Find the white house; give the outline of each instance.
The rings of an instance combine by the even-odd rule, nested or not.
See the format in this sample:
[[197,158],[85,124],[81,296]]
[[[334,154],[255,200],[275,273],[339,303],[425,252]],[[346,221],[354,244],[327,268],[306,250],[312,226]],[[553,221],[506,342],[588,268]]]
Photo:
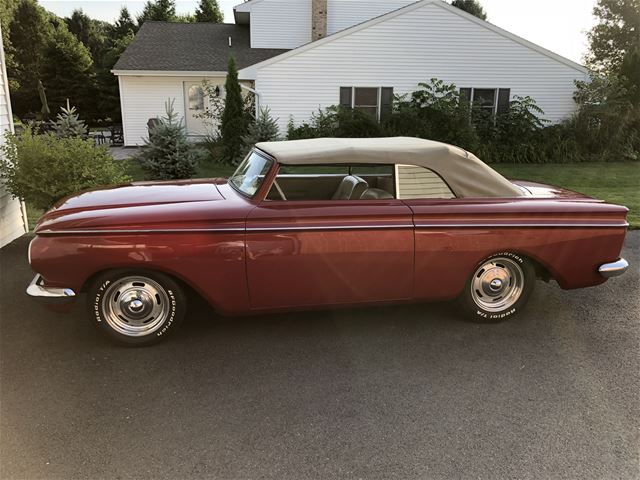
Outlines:
[[[196,134],[203,132],[191,114],[203,105],[198,87],[204,77],[222,85],[224,81],[224,64],[231,53],[240,65],[239,77],[255,95],[260,106],[269,107],[283,131],[289,121],[299,124],[320,108],[341,104],[368,111],[380,118],[394,95],[415,91],[419,83],[436,78],[455,85],[473,98],[498,112],[516,95],[533,97],[545,112],[545,118],[556,123],[574,112],[573,94],[576,80],[587,80],[587,71],[584,67],[439,0],[250,0],[235,7],[235,25],[145,24],[113,70],[120,82],[125,140],[126,145],[138,145],[145,136],[147,120],[162,113],[167,97],[175,98],[190,132]],[[163,41],[155,41],[151,30],[157,30]],[[199,32],[209,28],[210,42]]]
[[[27,221],[26,212],[24,204],[10,195],[0,182],[0,248],[26,233],[27,229]],[[6,131],[13,131],[13,125],[12,114],[3,45],[1,31],[0,32],[0,147],[4,142],[4,135]]]

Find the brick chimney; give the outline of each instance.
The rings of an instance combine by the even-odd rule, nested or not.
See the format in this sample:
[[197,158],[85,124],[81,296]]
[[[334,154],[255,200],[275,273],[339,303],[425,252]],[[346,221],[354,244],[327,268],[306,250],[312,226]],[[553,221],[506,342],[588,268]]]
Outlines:
[[325,37],[327,34],[327,0],[312,0],[312,36],[311,34],[312,41],[315,41]]

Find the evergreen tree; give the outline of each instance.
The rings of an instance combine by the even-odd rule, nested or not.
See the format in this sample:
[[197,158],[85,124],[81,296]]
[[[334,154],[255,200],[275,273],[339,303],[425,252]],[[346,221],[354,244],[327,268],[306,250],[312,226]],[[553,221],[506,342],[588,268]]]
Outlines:
[[13,68],[8,69],[9,80],[12,87],[12,102],[15,113],[20,114],[30,112],[36,112],[40,110],[40,101],[37,89],[37,83],[41,76],[41,71],[45,58],[44,51],[53,32],[47,12],[33,0],[20,0],[14,12],[13,19],[10,24],[9,33],[10,42],[8,48],[13,64]]
[[144,8],[142,14],[137,17],[138,26],[140,26],[146,21],[174,21],[176,17],[176,9],[175,0],[147,0]]
[[225,86],[226,97],[225,98],[225,104],[221,120],[220,130],[223,148],[223,160],[229,164],[236,164],[241,156],[243,145],[243,138],[247,131],[248,123],[243,101],[240,84],[238,80],[238,72],[234,58],[230,57],[228,64],[228,69]]
[[117,40],[127,36],[131,31],[134,35],[137,31],[137,27],[127,8],[123,6],[120,11],[120,14],[118,18],[115,22],[112,29],[112,34],[113,40]]
[[89,51],[73,34],[69,32],[64,23],[60,23],[54,32],[44,51],[44,56],[46,60],[41,67],[42,81],[47,91],[47,96],[52,112],[66,105],[67,99],[76,105],[92,119],[96,117],[96,100],[94,79],[93,64]]
[[69,31],[88,49],[90,53],[95,66],[99,68],[102,64],[103,57],[108,47],[108,34],[112,27],[107,23],[92,19],[80,9],[75,9],[70,18],[65,18],[65,22]]
[[223,15],[218,4],[217,0],[201,0],[196,10],[195,15],[196,22],[202,22],[223,23],[224,19]]
[[56,121],[52,122],[52,125],[55,133],[58,138],[83,137],[87,134],[88,130],[86,124],[80,119],[75,107],[63,108],[57,116]]
[[244,152],[246,153],[258,143],[268,141],[276,141],[280,139],[280,134],[277,122],[271,115],[269,108],[261,108],[256,119],[248,126],[247,133],[243,138]]
[[590,45],[590,51],[586,58],[588,66],[597,72],[607,74],[611,73],[618,74],[626,53],[640,45],[640,0],[598,0],[593,12],[594,16],[600,21],[588,34]]
[[153,128],[138,157],[142,165],[150,174],[153,179],[184,179],[192,177],[195,172],[198,158],[198,153],[188,141],[186,132],[182,121],[178,120],[178,115],[174,109],[174,99],[165,103],[166,116],[160,119],[159,123]]
[[75,9],[72,13],[71,17],[64,19],[70,32],[75,35],[78,40],[82,42],[85,46],[89,47],[91,37],[93,33],[92,31],[93,27],[92,21],[90,17],[84,13],[82,9]]
[[478,0],[453,0],[451,5],[465,11],[483,20],[487,20],[487,16],[486,13],[481,5]]

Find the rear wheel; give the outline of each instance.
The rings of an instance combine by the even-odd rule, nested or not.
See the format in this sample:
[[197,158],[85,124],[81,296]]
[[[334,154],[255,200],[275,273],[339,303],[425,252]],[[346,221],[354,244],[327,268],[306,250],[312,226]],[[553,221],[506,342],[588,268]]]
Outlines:
[[460,303],[465,314],[470,320],[483,323],[490,323],[504,321],[516,315],[525,305],[534,288],[536,277],[534,268],[530,261],[518,255],[510,253],[502,253],[489,257],[480,263],[468,281],[460,298]]
[[184,317],[186,310],[186,299],[181,287],[171,278],[161,273],[119,270],[106,273],[97,278],[88,292],[88,305],[91,315],[100,330],[112,340],[120,344],[141,346],[156,343],[177,329]]

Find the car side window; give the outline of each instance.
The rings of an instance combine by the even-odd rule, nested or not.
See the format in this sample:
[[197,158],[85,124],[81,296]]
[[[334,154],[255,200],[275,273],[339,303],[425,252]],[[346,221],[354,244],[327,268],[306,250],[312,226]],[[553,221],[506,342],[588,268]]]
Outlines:
[[266,199],[274,201],[306,201],[329,200],[362,200],[393,199],[395,194],[394,169],[393,165],[372,165],[360,164],[348,165],[280,165],[279,171]]
[[396,165],[396,187],[398,199],[449,199],[456,197],[444,180],[438,174],[431,170],[421,166],[411,165]]

